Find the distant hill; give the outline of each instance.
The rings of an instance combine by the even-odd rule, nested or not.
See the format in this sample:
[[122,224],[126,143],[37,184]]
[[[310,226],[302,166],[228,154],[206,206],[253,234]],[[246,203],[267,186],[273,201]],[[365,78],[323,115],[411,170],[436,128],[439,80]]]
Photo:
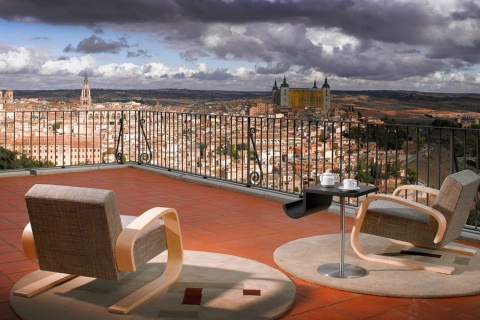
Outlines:
[[371,91],[336,91],[332,90],[332,103],[339,104],[354,104],[360,107],[369,107],[378,109],[391,110],[427,109],[464,112],[469,111],[480,111],[480,94],[473,94],[467,93],[463,94],[445,93],[430,93],[410,91],[389,91],[385,90]]
[[[429,109],[465,112],[470,111],[480,111],[480,94],[426,93],[425,92],[376,90],[364,91],[348,91],[332,90],[332,104],[340,106],[353,104],[359,107],[390,110]],[[145,90],[126,90],[98,89],[92,88],[91,93],[94,102],[120,101],[126,98],[140,97],[146,103],[154,103],[158,99],[172,103],[191,103],[207,101],[223,101],[260,99],[268,102],[272,93],[257,91],[231,91],[209,90],[167,89]],[[37,98],[61,100],[78,99],[82,90],[14,90],[14,98]]]
[[[112,101],[119,101],[130,98],[139,97],[146,103],[154,103],[156,99],[172,101],[178,101],[184,103],[190,103],[206,101],[226,101],[248,99],[268,99],[270,94],[265,92],[239,91],[200,90],[176,89],[140,90],[127,90],[97,89],[93,88],[91,91],[92,101],[98,103]],[[63,100],[68,100],[80,98],[81,89],[75,90],[14,90],[14,98],[31,98]]]

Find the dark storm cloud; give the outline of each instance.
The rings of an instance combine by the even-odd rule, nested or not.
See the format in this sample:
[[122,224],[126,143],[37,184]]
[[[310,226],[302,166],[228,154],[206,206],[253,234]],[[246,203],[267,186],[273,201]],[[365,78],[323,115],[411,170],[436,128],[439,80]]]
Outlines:
[[472,1],[473,2],[468,2],[464,4],[464,7],[460,10],[456,11],[452,13],[452,17],[456,20],[476,19],[480,19],[480,6],[479,4]]
[[93,35],[88,38],[81,40],[77,46],[75,47],[70,44],[62,51],[67,52],[98,53],[112,53],[116,54],[120,52],[124,48],[129,48],[130,46],[127,42],[125,36],[116,41],[109,40],[109,41],[103,39],[96,36],[97,35]]
[[[165,41],[181,51],[180,56],[187,61],[194,61],[207,56],[228,60],[249,61],[257,65],[256,72],[262,74],[286,72],[295,68],[305,72],[310,69],[338,75],[370,79],[395,80],[411,76],[424,76],[437,71],[448,71],[480,62],[479,49],[480,7],[477,1],[452,1],[451,12],[434,9],[433,2],[416,1],[336,0],[281,0],[277,1],[257,0],[230,1],[214,0],[193,1],[189,0],[144,1],[126,0],[43,0],[0,0],[0,18],[15,21],[36,21],[57,25],[75,25],[88,26],[97,33],[103,29],[114,28],[123,32],[147,32],[160,41]],[[108,52],[117,53],[124,48],[128,48],[126,41],[107,41],[93,35],[76,46],[70,45],[65,48],[65,52],[83,52],[87,53]],[[318,33],[336,31],[349,40],[327,51],[324,40],[313,41],[306,35],[312,28]],[[243,32],[233,32],[231,26],[245,28]],[[197,77],[207,76],[198,73]]]
[[[111,24],[160,23],[177,25],[190,22],[239,24],[259,22],[304,24],[308,26],[337,27],[350,33],[380,40],[410,42],[428,38],[418,30],[431,25],[440,26],[445,22],[427,11],[422,11],[422,7],[414,3],[410,4],[387,1],[379,5],[377,1],[367,0],[348,1],[316,0],[286,0],[275,2],[260,0],[229,1],[215,0],[192,1],[188,0],[145,1],[123,0],[86,0],[82,1],[66,0],[46,0],[41,2],[33,0],[0,0],[1,8],[0,17],[9,20],[20,20],[32,18],[44,23],[66,25],[85,25],[95,27],[103,23]],[[169,36],[175,36],[168,32]]]

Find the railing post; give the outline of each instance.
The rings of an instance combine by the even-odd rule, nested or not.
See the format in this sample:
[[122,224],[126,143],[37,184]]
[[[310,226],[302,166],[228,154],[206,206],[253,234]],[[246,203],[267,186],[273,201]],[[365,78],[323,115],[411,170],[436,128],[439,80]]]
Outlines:
[[123,158],[124,154],[124,139],[123,135],[124,131],[124,111],[121,111],[121,116],[119,122],[120,126],[117,141],[116,147],[116,151],[115,151],[117,163],[122,164],[124,164]]
[[454,129],[451,129],[450,142],[450,156],[451,154],[450,163],[450,173],[454,173],[459,171],[458,165],[455,153],[454,141]]
[[247,185],[245,186],[249,187],[251,186],[250,163],[250,150],[251,152],[250,135],[251,119],[249,116],[247,119]]
[[140,161],[141,153],[141,141],[140,136],[141,136],[140,132],[141,128],[140,111],[135,111],[137,123],[137,132],[135,133],[137,137],[137,143],[136,141],[137,147],[137,153],[138,151],[137,160],[137,164],[141,165],[141,159]]
[[[142,111],[136,111],[138,124],[138,132],[136,132],[137,136],[137,145],[138,155],[137,164],[141,165],[143,163],[150,163],[153,157],[149,142],[148,141],[148,137],[145,130],[146,123],[147,121],[142,116]],[[142,135],[146,143],[145,144],[146,148],[145,152],[142,152]],[[146,111],[143,111],[144,114],[146,114]]]

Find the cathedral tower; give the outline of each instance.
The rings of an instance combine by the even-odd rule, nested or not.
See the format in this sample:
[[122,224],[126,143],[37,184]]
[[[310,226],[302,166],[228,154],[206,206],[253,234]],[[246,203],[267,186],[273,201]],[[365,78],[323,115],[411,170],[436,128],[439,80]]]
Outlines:
[[274,84],[274,85],[272,89],[272,103],[276,105],[278,105],[280,104],[278,98],[279,97],[278,92],[278,88],[276,78]]
[[87,107],[91,106],[91,97],[90,88],[88,82],[87,74],[85,71],[85,75],[84,82],[82,87],[82,91],[80,99],[80,104],[83,106],[87,106]]

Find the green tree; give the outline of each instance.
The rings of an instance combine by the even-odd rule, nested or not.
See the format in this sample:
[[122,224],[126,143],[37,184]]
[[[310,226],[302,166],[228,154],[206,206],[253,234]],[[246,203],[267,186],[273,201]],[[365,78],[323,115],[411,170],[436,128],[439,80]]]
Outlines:
[[46,160],[35,160],[23,154],[13,151],[4,148],[0,146],[0,169],[18,169],[25,168],[44,167],[48,167],[55,166],[55,164]]
[[236,150],[240,151],[243,150],[247,150],[248,148],[248,147],[247,143],[242,143],[240,144],[236,144]]
[[0,146],[0,169],[15,169],[16,161],[16,152],[11,151]]
[[56,134],[57,132],[60,128],[63,123],[61,122],[54,122],[51,126],[52,129]]
[[407,183],[410,184],[414,184],[416,182],[417,174],[415,168],[411,167],[408,167],[407,170]]

